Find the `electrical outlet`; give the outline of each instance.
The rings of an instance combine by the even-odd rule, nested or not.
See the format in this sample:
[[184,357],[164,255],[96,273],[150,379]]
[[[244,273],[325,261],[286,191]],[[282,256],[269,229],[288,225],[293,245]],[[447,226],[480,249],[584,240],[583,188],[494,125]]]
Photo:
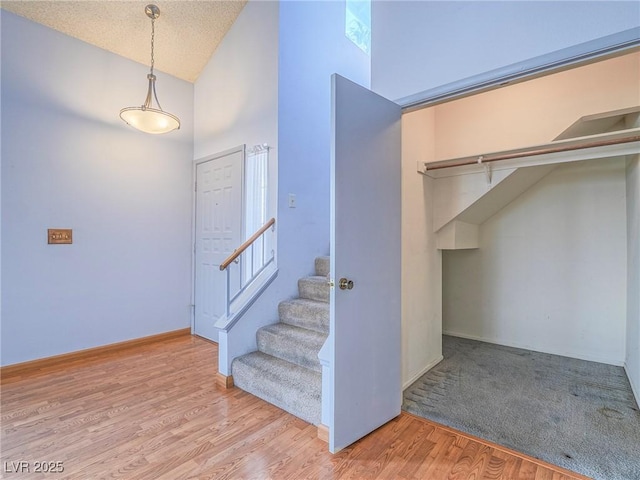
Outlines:
[[288,196],[288,204],[289,208],[296,208],[296,195],[291,193]]

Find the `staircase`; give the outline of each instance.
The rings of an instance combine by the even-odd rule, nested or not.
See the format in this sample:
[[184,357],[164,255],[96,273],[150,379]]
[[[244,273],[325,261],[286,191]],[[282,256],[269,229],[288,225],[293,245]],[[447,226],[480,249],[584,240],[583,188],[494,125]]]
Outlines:
[[233,360],[231,368],[234,385],[314,425],[321,424],[321,366],[317,356],[329,333],[329,289],[327,276],[329,272],[329,257],[318,257],[315,261],[315,275],[303,278],[298,281],[299,297],[279,303],[279,322],[259,329],[257,335],[258,351],[241,356]]

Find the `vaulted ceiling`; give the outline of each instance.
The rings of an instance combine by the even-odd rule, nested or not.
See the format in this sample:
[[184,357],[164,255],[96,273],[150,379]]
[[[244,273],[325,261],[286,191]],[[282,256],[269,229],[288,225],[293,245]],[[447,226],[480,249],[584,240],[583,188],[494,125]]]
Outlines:
[[152,2],[160,8],[160,16],[155,23],[155,69],[159,70],[190,82],[195,81],[222,39],[235,21],[247,0],[210,1],[198,0],[85,1],[21,1],[3,0],[0,5],[4,9],[91,44],[143,64],[150,65],[151,20],[145,13],[145,6]]

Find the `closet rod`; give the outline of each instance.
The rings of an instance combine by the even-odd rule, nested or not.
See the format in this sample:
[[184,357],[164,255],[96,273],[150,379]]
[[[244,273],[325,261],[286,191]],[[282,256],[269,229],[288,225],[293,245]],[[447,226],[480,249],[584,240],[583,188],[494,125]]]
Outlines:
[[490,162],[556,153],[559,153],[584,149],[615,145],[635,142],[640,141],[640,135],[637,129],[633,129],[633,134],[621,136],[617,134],[612,138],[593,140],[590,141],[585,138],[566,141],[560,145],[548,144],[509,152],[489,154],[472,157],[466,157],[462,159],[446,160],[431,163],[425,162],[424,166],[425,172],[433,170],[486,163]]

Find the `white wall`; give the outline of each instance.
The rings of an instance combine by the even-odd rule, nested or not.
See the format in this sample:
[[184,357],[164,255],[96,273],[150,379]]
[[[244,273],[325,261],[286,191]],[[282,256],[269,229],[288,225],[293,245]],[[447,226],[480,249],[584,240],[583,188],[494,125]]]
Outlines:
[[436,114],[436,142],[434,158],[439,160],[499,151],[550,142],[581,117],[640,105],[640,53],[634,53],[557,73],[435,106]]
[[626,235],[625,159],[618,158],[562,165],[486,222],[480,228],[480,249],[445,252],[443,256],[443,329],[445,333],[534,350],[619,365],[624,363],[626,316]]
[[403,388],[407,387],[442,359],[442,263],[441,252],[437,250],[433,228],[433,179],[417,174],[416,166],[418,161],[423,162],[431,161],[435,153],[435,111],[431,109],[424,109],[403,115],[402,120],[402,376]]
[[628,159],[626,171],[627,221],[627,261],[628,265],[627,276],[627,308],[626,357],[625,361],[626,371],[633,388],[636,399],[640,404],[640,154]]
[[[164,107],[182,119],[182,130],[162,136],[145,135],[132,129],[118,118],[121,107],[142,104],[146,92],[148,68],[4,11],[2,15],[2,282],[2,366],[189,327],[191,278],[190,257],[192,126],[192,85],[157,71],[157,89]],[[73,245],[47,246],[47,228],[73,228]]]
[[460,1],[450,2],[428,1],[386,1],[372,3],[372,89],[387,98],[397,99],[498,68],[639,26],[640,22],[640,3],[633,1],[620,2],[610,1],[507,1]]
[[[279,7],[277,2],[248,1],[234,24],[218,47],[196,82],[194,89],[194,114],[195,122],[194,145],[194,159],[199,159],[244,144],[249,148],[255,145],[267,143],[271,148],[269,156],[270,214],[275,217],[277,208],[278,168],[279,147],[278,142],[278,21]],[[270,322],[277,320],[276,312],[273,302],[265,304],[261,299],[253,311],[245,315],[244,321],[235,328],[244,330],[244,325],[253,328],[252,315],[266,316]],[[221,350],[226,349],[226,344],[221,346]]]

